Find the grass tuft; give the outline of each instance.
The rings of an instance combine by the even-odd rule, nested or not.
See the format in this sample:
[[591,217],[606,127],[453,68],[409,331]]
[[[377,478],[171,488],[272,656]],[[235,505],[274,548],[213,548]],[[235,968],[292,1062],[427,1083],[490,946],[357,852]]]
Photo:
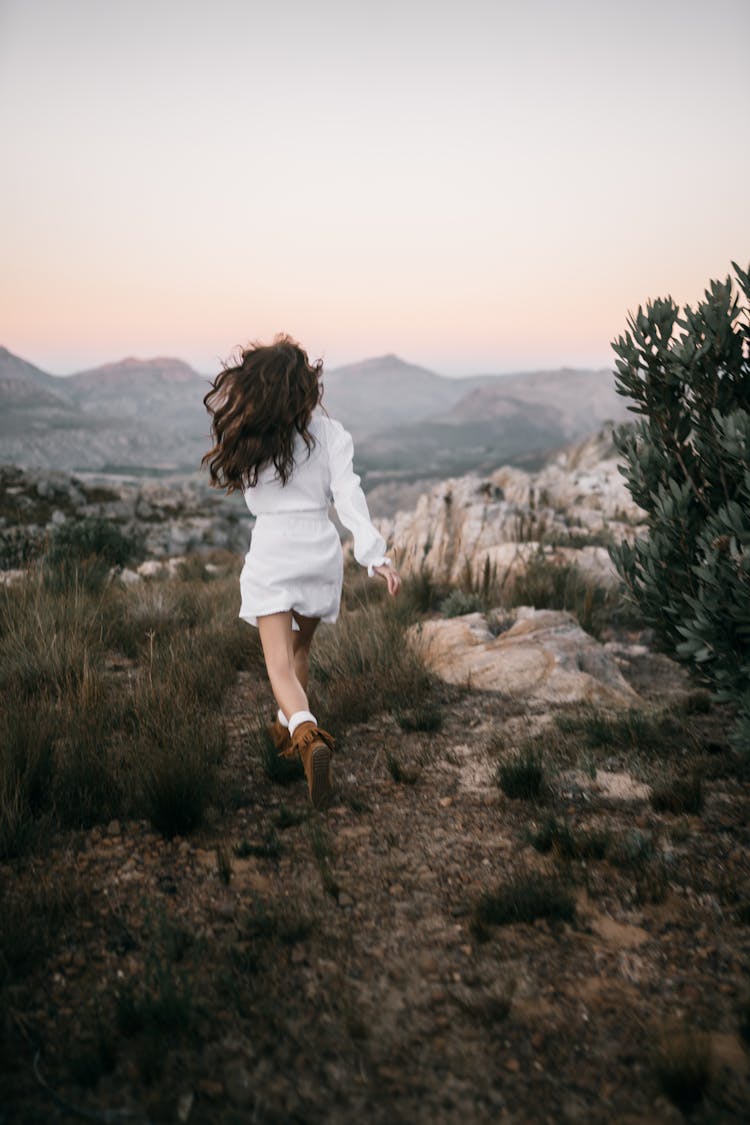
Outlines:
[[281,844],[276,829],[272,827],[264,833],[262,843],[252,843],[244,839],[234,846],[232,850],[235,856],[239,859],[253,857],[277,859],[281,854]]
[[668,711],[650,713],[636,708],[631,708],[621,713],[611,714],[592,706],[584,706],[571,711],[560,711],[555,716],[555,724],[562,733],[572,737],[580,744],[589,749],[605,748],[609,753],[613,751],[629,752],[633,751],[656,755],[663,755],[683,746],[687,735],[684,722]]
[[674,814],[699,814],[703,807],[704,799],[701,778],[697,773],[687,777],[674,776],[664,779],[654,786],[650,798],[652,806],[657,812],[666,812]]
[[535,800],[542,794],[545,782],[545,770],[542,756],[534,747],[526,746],[513,757],[500,762],[497,769],[497,782],[505,795],[512,799]]
[[254,941],[271,942],[275,940],[284,945],[293,945],[308,938],[313,929],[312,920],[292,906],[282,905],[270,910],[262,900],[257,900],[246,917],[242,926],[244,936]]
[[592,829],[588,831],[574,829],[567,821],[550,816],[530,838],[532,844],[539,852],[546,853],[553,850],[563,858],[571,860],[602,859],[606,856],[610,840],[607,830]]
[[483,937],[488,925],[507,925],[521,922],[530,923],[538,919],[562,921],[572,921],[575,916],[575,901],[569,889],[556,878],[531,873],[518,875],[492,892],[485,892],[476,905],[472,920],[476,936]]
[[330,861],[332,854],[330,840],[326,831],[319,818],[308,820],[308,831],[312,852],[319,870],[323,890],[334,899],[338,899],[340,888],[331,870]]
[[416,784],[420,775],[420,770],[405,766],[400,761],[391,751],[386,752],[386,764],[389,772],[393,780],[398,784],[404,784],[411,785]]
[[409,709],[397,711],[395,717],[400,727],[407,732],[436,732],[443,728],[443,716],[439,706],[426,702]]
[[294,827],[304,822],[309,817],[309,810],[294,810],[290,809],[282,802],[277,813],[274,815],[273,820],[275,827],[281,831]]
[[658,1044],[655,1060],[656,1076],[663,1091],[681,1110],[687,1112],[696,1107],[703,1097],[710,1080],[711,1058],[710,1040],[707,1035],[690,1028],[679,1028],[664,1033]]
[[334,732],[357,722],[363,722],[385,711],[404,711],[424,704],[432,683],[420,655],[405,640],[406,621],[401,617],[397,606],[390,601],[379,604],[366,603],[356,609],[342,613],[335,628],[320,627],[318,643],[312,654],[312,674],[316,689],[316,700],[312,710],[325,718],[323,725]]

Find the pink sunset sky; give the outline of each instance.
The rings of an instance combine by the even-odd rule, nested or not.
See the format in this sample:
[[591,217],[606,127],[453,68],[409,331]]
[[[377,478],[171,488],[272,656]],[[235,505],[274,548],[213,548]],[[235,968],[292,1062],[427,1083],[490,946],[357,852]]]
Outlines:
[[288,330],[331,366],[390,351],[449,375],[561,366],[612,366],[610,340],[624,329],[627,310],[660,294],[695,303],[710,278],[727,276],[731,259],[750,264],[750,66],[750,4],[745,0],[524,0],[334,0],[0,0],[0,119],[2,123],[0,343],[51,372],[64,373],[130,355],[176,354],[207,373],[238,343]]

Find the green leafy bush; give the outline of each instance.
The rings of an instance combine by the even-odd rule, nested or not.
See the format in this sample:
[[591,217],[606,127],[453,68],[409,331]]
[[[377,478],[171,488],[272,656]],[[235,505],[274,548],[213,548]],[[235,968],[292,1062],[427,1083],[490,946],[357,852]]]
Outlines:
[[140,547],[134,538],[125,534],[115,522],[99,517],[92,517],[75,521],[71,519],[57,528],[44,556],[44,570],[46,583],[55,589],[61,590],[74,585],[81,585],[92,590],[100,590],[105,583],[111,569],[123,567],[140,555]]
[[695,310],[688,305],[682,315],[671,298],[655,300],[628,317],[628,331],[615,341],[618,392],[631,397],[638,423],[615,429],[614,442],[625,460],[622,470],[634,500],[646,511],[647,537],[611,548],[610,553],[633,598],[667,650],[699,671],[722,699],[736,704],[739,719],[734,732],[734,745],[750,750],[750,276],[733,262],[736,280],[712,281]]

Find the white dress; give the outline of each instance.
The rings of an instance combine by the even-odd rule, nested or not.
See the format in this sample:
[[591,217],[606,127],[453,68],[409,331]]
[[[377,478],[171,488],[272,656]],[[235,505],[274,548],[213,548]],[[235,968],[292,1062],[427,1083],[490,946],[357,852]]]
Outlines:
[[[281,483],[272,464],[260,471],[256,485],[243,491],[248,508],[257,518],[240,578],[241,597],[240,618],[257,627],[258,616],[289,610],[334,623],[339,613],[343,576],[343,556],[338,532],[328,516],[329,503],[334,503],[341,523],[353,533],[355,559],[373,575],[373,567],[389,563],[385,555],[385,541],[372,523],[359,477],[353,470],[353,439],[341,424],[317,409],[307,426],[316,443],[308,453],[303,439],[297,434],[294,447],[294,468],[286,486]],[[292,618],[292,629],[300,628]]]

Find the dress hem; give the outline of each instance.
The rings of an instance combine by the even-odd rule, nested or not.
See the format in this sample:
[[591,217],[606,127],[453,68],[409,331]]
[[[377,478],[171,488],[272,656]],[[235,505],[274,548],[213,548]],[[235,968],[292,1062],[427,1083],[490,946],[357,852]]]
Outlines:
[[[270,615],[283,612],[295,612],[303,616],[318,616],[320,621],[326,623],[335,623],[338,618],[338,612],[325,615],[319,615],[304,613],[298,606],[291,606],[285,604],[270,609],[264,608],[262,612],[254,614],[246,612],[241,612],[238,614],[239,618],[254,627],[258,628],[258,617]],[[293,616],[292,621],[292,627],[293,631],[299,631],[299,628]]]

